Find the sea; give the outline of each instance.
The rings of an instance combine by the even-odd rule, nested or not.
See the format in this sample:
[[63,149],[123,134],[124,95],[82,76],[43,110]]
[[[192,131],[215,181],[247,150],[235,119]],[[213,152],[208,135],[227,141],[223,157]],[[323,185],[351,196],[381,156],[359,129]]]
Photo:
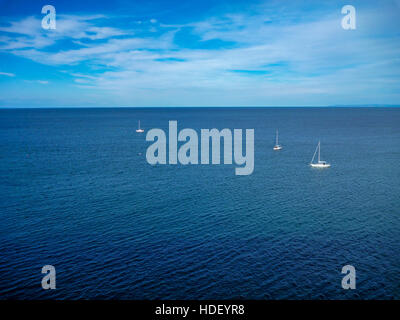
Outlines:
[[[0,299],[400,299],[400,108],[352,108],[348,107],[244,108],[70,108],[0,109]],[[160,128],[167,132],[170,119],[178,121],[178,130],[190,127],[200,134],[200,129],[254,129],[254,172],[249,175],[235,175],[235,164],[185,165],[180,164],[150,165],[146,159],[146,150],[153,142],[146,141],[146,133],[153,128]],[[56,269],[56,290],[42,289],[42,267],[50,264]],[[356,289],[344,290],[342,267],[352,265],[356,271]],[[321,143],[321,158],[331,164],[330,168],[318,169],[308,166],[319,140]],[[282,151],[273,152],[277,128]],[[136,134],[138,119],[145,132]]]

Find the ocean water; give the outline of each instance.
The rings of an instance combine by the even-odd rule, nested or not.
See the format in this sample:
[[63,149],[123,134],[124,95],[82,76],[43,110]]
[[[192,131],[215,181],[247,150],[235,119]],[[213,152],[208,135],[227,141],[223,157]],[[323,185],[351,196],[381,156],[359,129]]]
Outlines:
[[[0,299],[300,299],[400,299],[400,108],[172,108],[132,109],[114,108],[110,109],[50,109],[0,110]],[[150,166],[145,159],[146,147],[145,135],[134,132],[140,118],[143,129],[158,128],[168,129],[168,120],[178,120],[178,129],[225,128],[255,128],[255,169],[251,176],[235,176],[234,165],[166,165]],[[47,263],[56,267],[57,290],[41,289],[41,268]],[[343,290],[341,268],[349,263],[356,268],[357,290]],[[324,170],[312,169],[308,165],[320,138],[322,158],[333,166]],[[283,151],[272,151],[277,127]]]

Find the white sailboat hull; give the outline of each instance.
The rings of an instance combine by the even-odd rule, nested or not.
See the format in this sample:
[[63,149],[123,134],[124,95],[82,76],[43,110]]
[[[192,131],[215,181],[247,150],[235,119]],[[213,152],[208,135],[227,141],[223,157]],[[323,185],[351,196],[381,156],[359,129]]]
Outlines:
[[282,146],[278,145],[277,145],[273,147],[273,150],[277,151],[282,149]]
[[329,163],[310,163],[311,166],[317,168],[327,168],[331,166]]

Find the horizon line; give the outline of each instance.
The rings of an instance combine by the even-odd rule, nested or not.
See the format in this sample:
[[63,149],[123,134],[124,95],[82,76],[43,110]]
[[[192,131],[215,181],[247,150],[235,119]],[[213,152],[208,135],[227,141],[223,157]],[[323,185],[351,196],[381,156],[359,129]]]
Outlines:
[[296,106],[236,106],[34,106],[30,107],[6,106],[0,106],[0,109],[6,110],[7,109],[137,109],[176,108],[396,108],[400,107],[400,105],[382,104],[369,104],[367,105],[334,105],[306,106],[302,105]]

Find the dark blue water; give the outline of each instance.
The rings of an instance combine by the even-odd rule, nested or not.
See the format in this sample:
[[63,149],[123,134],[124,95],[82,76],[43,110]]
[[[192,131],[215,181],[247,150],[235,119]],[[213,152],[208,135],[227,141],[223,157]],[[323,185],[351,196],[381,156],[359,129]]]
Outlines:
[[[47,298],[68,299],[88,298],[109,299],[222,299],[226,298],[271,299],[373,299],[400,299],[400,109],[289,108],[241,109],[82,109],[0,110],[0,298],[37,299]],[[233,165],[149,166],[144,157],[148,144],[135,130],[139,118],[144,128],[168,128],[168,120],[178,120],[178,128],[255,128],[255,170],[251,176],[235,176]],[[55,265],[57,272],[57,290],[41,289],[41,267],[47,264]],[[357,271],[357,290],[341,289],[341,267],[347,264],[354,265]],[[333,165],[322,171],[308,166],[320,138],[323,158]],[[280,133],[281,152],[272,152],[277,127]]]

